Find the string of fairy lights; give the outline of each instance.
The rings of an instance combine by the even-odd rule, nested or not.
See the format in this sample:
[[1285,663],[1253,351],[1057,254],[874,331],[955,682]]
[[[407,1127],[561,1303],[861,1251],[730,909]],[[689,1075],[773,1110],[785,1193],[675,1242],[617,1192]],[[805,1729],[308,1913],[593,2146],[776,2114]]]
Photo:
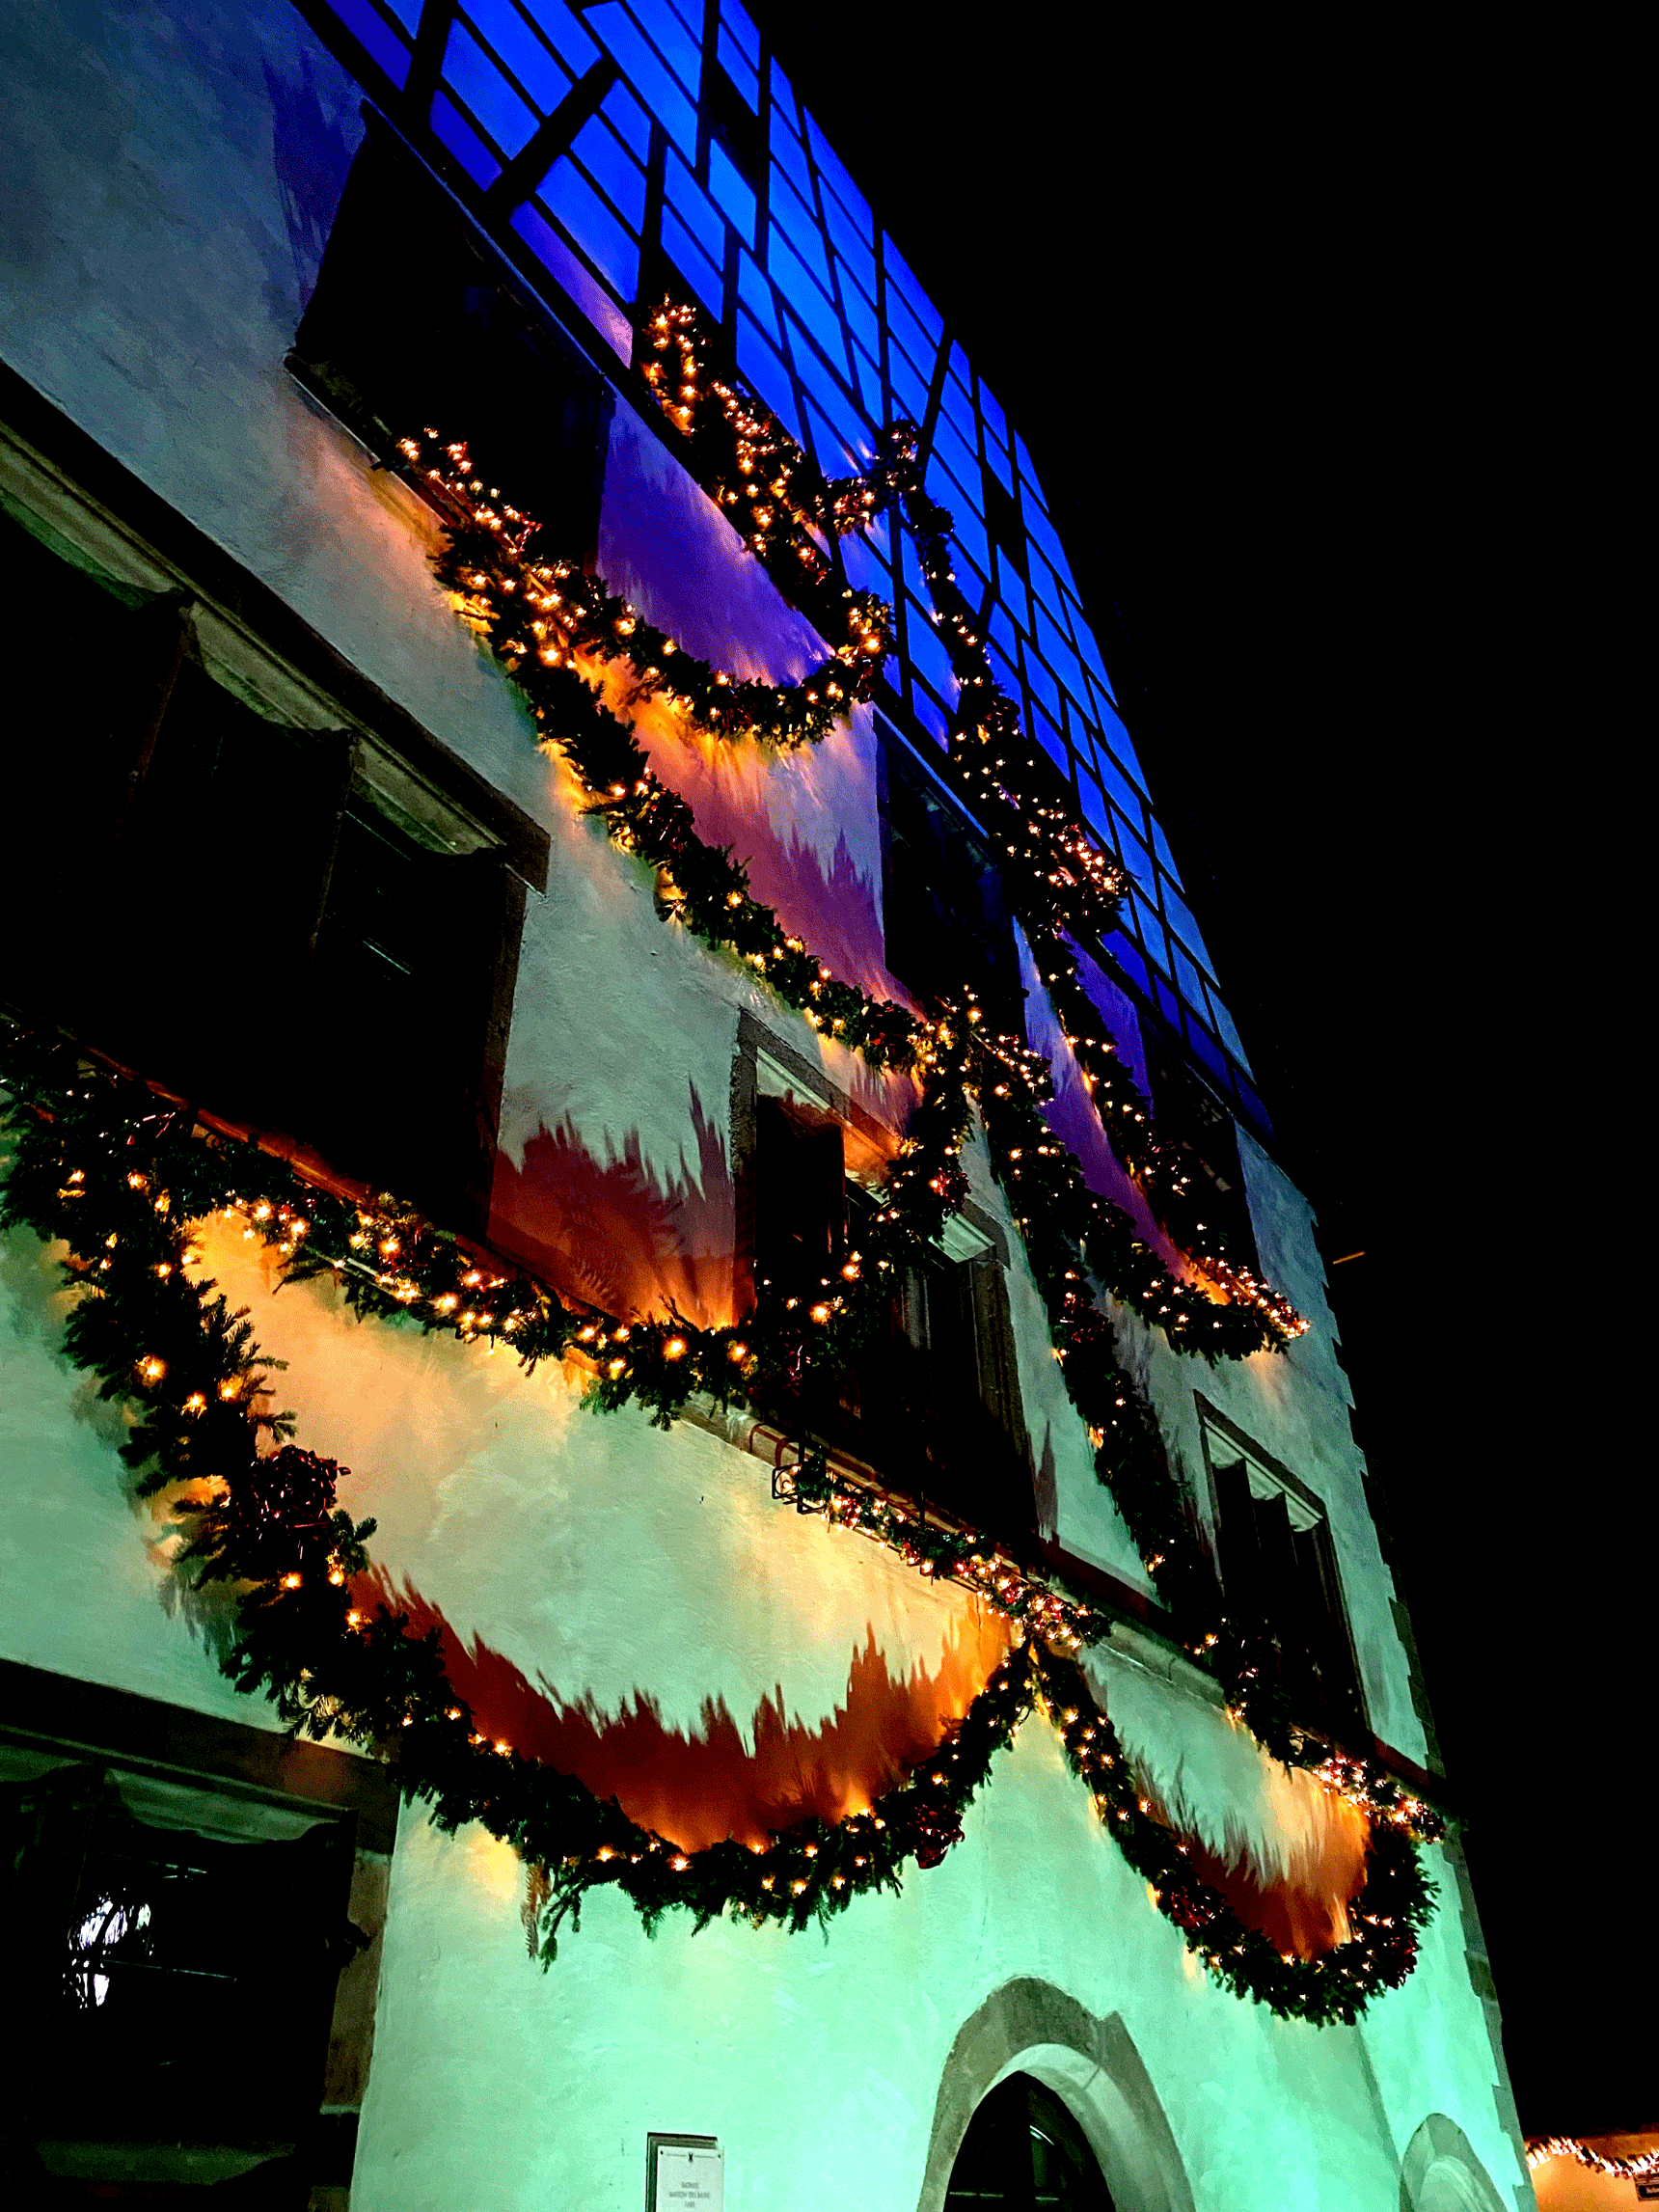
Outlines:
[[[928,1084],[965,1039],[980,1070],[966,1083],[1047,1308],[1071,1396],[1085,1417],[1101,1480],[1110,1490],[1166,1606],[1189,1625],[1188,1647],[1222,1677],[1231,1702],[1275,1755],[1295,1756],[1298,1742],[1257,1638],[1219,1621],[1213,1574],[1165,1460],[1151,1410],[1118,1363],[1110,1325],[1095,1307],[1091,1276],[1180,1349],[1231,1357],[1280,1346],[1307,1325],[1282,1298],[1243,1280],[1218,1304],[1204,1287],[1173,1278],[1121,1210],[1090,1190],[1076,1158],[1054,1138],[1040,1110],[1052,1092],[1048,1062],[1016,1037],[989,1032],[967,988],[957,1020],[930,1023],[840,981],[748,891],[745,871],[697,837],[690,808],[661,782],[628,727],[596,699],[590,687],[614,646],[592,658],[576,649],[584,614],[563,625],[565,564],[535,559],[533,522],[473,473],[466,446],[428,432],[400,449],[415,479],[452,525],[436,567],[466,616],[526,695],[540,731],[557,747],[616,843],[656,867],[659,909],[751,966],[812,1024],[880,1066],[905,1067]],[[954,1134],[920,1174],[904,1158],[920,1140],[927,1115],[915,1116],[892,1174],[893,1190],[963,1192],[956,1158],[971,1108],[961,1096],[946,1110]],[[671,1390],[644,1342],[626,1356],[613,1346],[604,1388],[672,1407],[703,1361],[686,1361]],[[802,1309],[830,1336],[818,1344],[786,1343],[784,1366],[846,1359],[844,1285],[826,1279],[823,1297]],[[875,1277],[904,1264],[899,1253],[877,1263]],[[1129,1118],[1146,1123],[1146,1106],[1123,1100]],[[853,1343],[869,1324],[855,1317]]]
[[[1018,710],[995,677],[978,617],[959,588],[952,563],[950,512],[926,493],[916,425],[900,422],[881,436],[877,463],[863,476],[826,485],[795,440],[762,401],[712,372],[713,342],[695,307],[666,300],[644,317],[642,377],[669,421],[691,447],[693,470],[723,505],[738,503],[745,542],[790,596],[801,597],[802,578],[821,583],[830,572],[823,536],[845,536],[885,511],[900,510],[914,538],[919,567],[961,695],[950,727],[949,764],[965,804],[986,825],[1054,1008],[1109,1142],[1181,1248],[1233,1297],[1291,1321],[1291,1307],[1247,1268],[1229,1259],[1224,1232],[1204,1217],[1208,1202],[1180,1147],[1158,1143],[1150,1111],[1080,980],[1074,938],[1109,936],[1127,882],[1120,867],[1090,837],[1071,806],[1046,790],[1046,765],[1020,729]],[[753,518],[757,468],[768,477],[763,525]]]
[[1551,2160],[1569,2159],[1593,2171],[1616,2180],[1641,2180],[1659,2173],[1659,2149],[1642,2153],[1630,2158],[1610,2157],[1576,2138],[1556,2136],[1528,2144],[1526,2153],[1528,2167],[1531,2171]]
[[[427,442],[421,450],[420,481],[453,519],[435,567],[464,614],[525,696],[538,732],[565,759],[589,811],[603,818],[613,842],[656,870],[658,908],[710,945],[739,958],[812,1024],[878,1065],[911,1072],[922,1092],[891,1164],[873,1234],[892,1248],[871,1253],[853,1286],[843,1274],[824,1277],[821,1297],[761,1310],[748,1324],[754,1375],[774,1382],[810,1367],[841,1372],[872,1327],[896,1275],[919,1263],[966,1191],[958,1157],[976,1113],[1048,1313],[1055,1353],[1095,1449],[1097,1475],[1111,1492],[1159,1593],[1196,1656],[1216,1671],[1235,1708],[1275,1756],[1301,1755],[1262,1638],[1221,1619],[1213,1573],[1144,1399],[1119,1363],[1111,1325],[1095,1302],[1095,1281],[1181,1349],[1213,1359],[1279,1348],[1306,1325],[1279,1301],[1223,1299],[1171,1275],[1122,1211],[1090,1189],[1076,1158],[1054,1137],[1041,1110],[1052,1092],[1048,1062],[1017,1037],[992,1031],[965,985],[958,1007],[930,1020],[841,981],[748,890],[745,869],[697,835],[690,806],[661,781],[630,728],[594,694],[595,675],[558,644],[526,650],[524,608],[557,582],[554,564],[536,562],[522,516],[509,520],[497,495],[475,493],[465,447]],[[643,1402],[666,1421],[710,1373],[731,1379],[706,1336],[674,1315],[612,1337],[597,1387],[607,1403]]]
[[[595,1883],[621,1887],[649,1925],[671,1906],[805,1925],[947,1849],[991,1761],[1051,1677],[1107,1632],[1105,1616],[993,1543],[862,1489],[812,1450],[777,1483],[779,1495],[967,1590],[1010,1622],[1017,1647],[929,1762],[857,1821],[793,1830],[758,1852],[731,1844],[687,1854],[477,1728],[449,1683],[435,1638],[412,1639],[403,1617],[353,1601],[373,1523],[356,1526],[333,1504],[340,1468],[292,1444],[246,1320],[193,1280],[192,1224],[217,1213],[273,1249],[289,1280],[329,1276],[352,1307],[513,1348],[522,1361],[577,1359],[601,1410],[637,1403],[666,1428],[696,1395],[763,1408],[809,1367],[840,1372],[877,1325],[897,1279],[934,1246],[967,1190],[959,1157],[976,1113],[1049,1314],[1054,1349],[1107,1485],[1195,1658],[1220,1675],[1234,1708],[1273,1755],[1312,1767],[1372,1820],[1368,1904],[1354,1939],[1321,1960],[1284,1959],[1179,1863],[1181,1845],[1135,1788],[1079,1675],[1065,1699],[1067,1757],[1095,1791],[1097,1811],[1207,1968],[1227,1985],[1300,2018],[1344,2018],[1406,1973],[1433,1896],[1415,1852],[1438,1818],[1373,1763],[1336,1754],[1289,1725],[1258,1638],[1229,1624],[1148,1406],[1122,1369],[1091,1276],[1181,1349],[1214,1358],[1281,1347],[1305,1325],[1281,1298],[1207,1254],[1208,1290],[1174,1278],[1047,1128],[1051,1071],[1020,1038],[992,1032],[970,990],[928,1019],[839,980],[748,891],[745,870],[697,836],[690,807],[655,776],[629,727],[594,696],[605,665],[628,659],[634,698],[659,696],[717,734],[786,747],[816,742],[867,693],[892,631],[881,602],[843,593],[848,642],[799,686],[743,685],[689,654],[575,564],[535,559],[533,521],[473,474],[466,449],[428,435],[401,451],[452,526],[436,566],[619,848],[654,868],[662,914],[749,967],[816,1027],[916,1081],[918,1097],[872,1222],[819,1297],[772,1294],[738,1328],[701,1329],[675,1313],[636,1322],[581,1310],[389,1202],[350,1207],[258,1153],[204,1141],[148,1092],[86,1071],[65,1048],[17,1042],[6,1068],[19,1148],[0,1211],[70,1245],[69,1275],[85,1292],[67,1329],[71,1353],[137,1409],[123,1451],[149,1487],[209,1482],[191,1553],[198,1574],[236,1585],[236,1637],[227,1666],[246,1687],[263,1686],[288,1723],[395,1747],[406,1790],[429,1799],[441,1826],[479,1817],[535,1868],[544,1956]],[[741,501],[756,556],[781,561],[809,531],[856,528],[888,499],[922,500],[901,439],[888,444],[884,478],[826,487],[752,400],[715,385]],[[1033,798],[1021,861],[1046,861],[1054,944],[1068,898],[1110,902],[1112,876],[1066,842],[1082,834]],[[1151,1189],[1160,1170],[1144,1103],[1111,1094],[1123,1075],[1110,1042],[1075,1026],[1074,1051],[1096,1054],[1097,1087],[1143,1135],[1122,1141]],[[701,386],[686,372],[673,404],[694,437]],[[122,1220],[92,1237],[100,1196]]]
[[[1052,1139],[1040,1112],[1052,1079],[1046,1061],[1016,1038],[988,1034],[969,991],[963,1007],[929,1024],[842,983],[748,893],[738,870],[696,839],[688,808],[665,788],[620,725],[588,696],[538,696],[560,667],[560,641],[530,657],[512,618],[514,592],[502,588],[529,560],[530,534],[502,529],[492,506],[480,511],[464,444],[445,449],[433,433],[405,455],[463,516],[437,566],[480,636],[490,643],[621,846],[659,866],[659,903],[710,942],[739,952],[812,1022],[881,1064],[906,1066],[922,1078],[922,1099],[892,1168],[878,1226],[910,1231],[862,1271],[882,1297],[881,1278],[937,1238],[943,1212],[959,1203],[966,1185],[956,1161],[973,1104],[1049,1309],[1056,1352],[1097,1452],[1097,1469],[1136,1538],[1161,1598],[1190,1626],[1189,1651],[1223,1677],[1233,1707],[1277,1757],[1318,1766],[1323,1748],[1292,1725],[1259,1642],[1216,1613],[1214,1581],[1163,1455],[1152,1412],[1118,1364],[1109,1324],[1095,1306],[1080,1261],[1180,1348],[1224,1356],[1241,1349],[1208,1300],[1209,1344],[1194,1312],[1119,1211],[1088,1191],[1075,1158]],[[731,1386],[734,1360],[752,1385],[770,1365],[749,1343],[704,1346],[702,1333],[678,1318],[615,1334],[589,1324],[589,1345],[603,1359],[593,1391],[601,1406],[645,1403],[665,1425],[700,1380],[722,1398]],[[782,1374],[798,1379],[803,1363],[843,1361],[867,1326],[872,1307],[826,1277],[823,1299],[749,1322],[748,1338],[781,1323]],[[1240,1281],[1226,1312],[1279,1346],[1307,1325],[1262,1286]],[[853,1486],[833,1486],[820,1466],[820,1504],[829,1516],[892,1542],[895,1531]],[[1368,1804],[1394,1785],[1352,1760],[1340,1770],[1326,1760],[1323,1778]],[[807,463],[777,432],[769,460],[785,454],[775,481],[808,477]],[[929,1572],[933,1546],[905,1532],[895,1547]],[[723,422],[748,404],[730,386],[716,386]],[[847,503],[820,495],[808,513],[848,519]],[[688,372],[679,387],[682,417],[689,416],[700,390]],[[1056,1215],[1090,1215],[1082,1234],[1069,1236]],[[965,1051],[980,1057],[979,1079],[958,1065]],[[563,672],[585,673],[565,645]],[[751,437],[755,415],[742,415],[738,432]],[[547,573],[531,560],[531,591]],[[765,539],[750,548],[763,558],[775,549]],[[918,1198],[923,1218],[904,1221]]]
[[[248,1321],[200,1270],[202,1224],[213,1220],[272,1251],[288,1280],[329,1277],[359,1314],[409,1315],[427,1330],[509,1344],[529,1368],[550,1355],[576,1359],[599,1394],[638,1329],[573,1310],[529,1276],[504,1274],[407,1210],[355,1204],[305,1181],[285,1161],[197,1129],[190,1111],[85,1060],[65,1041],[13,1032],[0,1046],[12,1162],[0,1195],[0,1221],[65,1243],[64,1275],[77,1295],[65,1326],[68,1354],[130,1411],[122,1452],[145,1494],[167,1489],[174,1517],[195,1527],[182,1563],[204,1586],[229,1585],[235,1626],[222,1664],[242,1690],[263,1690],[288,1726],[356,1741],[394,1760],[403,1793],[427,1802],[441,1829],[479,1820],[530,1865],[539,1950],[548,1960],[589,1890],[616,1887],[650,1929],[671,1909],[802,1928],[942,1857],[961,1837],[963,1815],[1035,1703],[1051,1718],[1103,1826],[1153,1888],[1157,1906],[1216,1981],[1289,2017],[1346,2021],[1408,1974],[1433,1898],[1416,1845],[1441,1832],[1434,1813],[1380,1769],[1330,1775],[1328,1787],[1362,1789],[1373,1831],[1364,1901],[1352,1939],[1319,1959],[1282,1955],[1186,1864],[1185,1848],[1147,1795],[1074,1659],[1107,1628],[1104,1618],[1045,1587],[996,1547],[910,1519],[892,1523],[832,1478],[821,1453],[796,1468],[783,1495],[960,1582],[1010,1622],[1011,1650],[960,1719],[905,1780],[834,1823],[810,1818],[756,1846],[730,1841],[691,1851],[630,1818],[616,1804],[485,1731],[449,1679],[438,1632],[412,1636],[406,1616],[371,1598],[365,1581],[373,1521],[354,1522],[336,1501],[346,1469],[292,1442],[292,1417],[273,1409],[273,1377]],[[671,1338],[658,1355],[678,1368]]]
[[[518,656],[536,656],[547,666],[606,664],[626,658],[631,668],[630,701],[653,698],[692,718],[699,728],[721,739],[748,737],[784,751],[820,742],[853,706],[872,697],[876,674],[894,642],[892,611],[873,593],[843,592],[840,610],[847,642],[797,683],[771,684],[738,677],[687,651],[594,573],[569,560],[525,564],[518,575],[498,573],[495,564],[462,580],[463,587],[513,598],[517,619],[509,649]],[[441,443],[435,429],[398,441],[397,451],[427,491],[445,499],[453,517],[490,533],[503,550],[522,558],[538,526],[474,472],[466,446]]]

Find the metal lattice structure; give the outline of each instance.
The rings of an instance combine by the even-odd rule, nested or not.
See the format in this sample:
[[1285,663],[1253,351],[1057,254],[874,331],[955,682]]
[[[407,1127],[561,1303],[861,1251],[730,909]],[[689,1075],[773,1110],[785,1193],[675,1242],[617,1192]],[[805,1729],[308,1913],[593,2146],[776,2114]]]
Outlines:
[[[738,370],[830,478],[868,463],[881,426],[903,417],[922,425],[928,492],[952,512],[957,581],[979,613],[994,673],[1069,785],[1081,817],[1124,863],[1131,888],[1106,954],[1224,1093],[1260,1130],[1271,1129],[1164,833],[1029,452],[735,0],[603,0],[579,12],[557,0],[307,0],[307,13],[413,144],[437,165],[473,213],[627,366],[639,303],[671,290],[694,300],[720,329]],[[906,530],[892,517],[841,545],[848,583],[887,599],[898,613],[899,648],[885,670],[896,719],[944,744],[958,691]]]

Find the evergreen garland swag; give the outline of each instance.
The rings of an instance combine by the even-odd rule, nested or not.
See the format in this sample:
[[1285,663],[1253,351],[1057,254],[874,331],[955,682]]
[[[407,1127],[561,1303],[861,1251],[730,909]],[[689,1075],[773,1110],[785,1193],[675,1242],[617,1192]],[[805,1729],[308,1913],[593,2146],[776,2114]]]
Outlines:
[[[783,582],[820,584],[832,573],[824,541],[901,505],[964,688],[953,763],[978,813],[1000,827],[1021,917],[1114,1150],[1227,1302],[1173,1278],[1047,1129],[1049,1068],[1018,1039],[989,1034],[970,992],[932,1021],[841,982],[748,891],[744,869],[697,836],[690,807],[655,777],[631,731],[593,696],[584,669],[628,657],[635,696],[664,696],[718,736],[787,748],[817,742],[869,691],[891,640],[891,612],[872,596],[842,592],[847,642],[798,686],[744,684],[688,654],[576,564],[532,559],[533,522],[472,476],[465,446],[406,439],[401,456],[453,523],[437,570],[520,690],[616,845],[655,869],[660,912],[749,967],[812,1024],[872,1061],[912,1073],[921,1091],[871,1233],[816,1303],[773,1297],[738,1330],[576,1314],[528,1277],[504,1277],[393,1200],[357,1208],[308,1187],[267,1155],[204,1139],[143,1088],[86,1072],[65,1047],[17,1038],[2,1056],[19,1142],[0,1217],[69,1243],[68,1276],[85,1292],[68,1323],[68,1351],[137,1414],[122,1451],[148,1488],[203,1483],[188,1557],[200,1580],[233,1585],[235,1632],[224,1664],[244,1691],[263,1687],[288,1724],[388,1748],[443,1827],[476,1817],[527,1857],[543,1958],[590,1886],[619,1886],[651,1928],[670,1907],[802,1925],[943,1856],[973,1795],[1032,1701],[1062,1685],[1067,1758],[1095,1792],[1096,1809],[1206,1967],[1226,1985],[1297,2018],[1350,2020],[1376,1990],[1404,1980],[1432,1897],[1414,1849],[1439,1823],[1378,1767],[1333,1755],[1292,1730],[1263,1667],[1262,1640],[1221,1617],[1213,1577],[1146,1405],[1122,1370],[1089,1276],[1183,1350],[1212,1358],[1279,1348],[1305,1325],[1283,1299],[1228,1261],[1081,989],[1066,931],[1109,927],[1122,879],[1066,812],[1021,785],[1020,736],[949,571],[949,516],[922,491],[912,426],[896,425],[869,476],[828,487],[759,402],[704,375],[693,311],[666,307],[651,321],[654,347],[680,346],[678,393],[645,372],[723,505],[747,501],[746,542]],[[988,1544],[836,1483],[822,1453],[810,1453],[778,1486],[798,1506],[883,1541],[920,1570],[960,1581],[1010,1618],[1020,1641],[950,1736],[914,1775],[839,1827],[809,1822],[756,1853],[732,1843],[684,1854],[566,1778],[482,1737],[449,1684],[436,1637],[410,1638],[406,1618],[351,1602],[373,1523],[356,1525],[335,1505],[336,1464],[294,1446],[245,1315],[189,1277],[191,1222],[227,1212],[279,1254],[286,1280],[330,1273],[354,1309],[511,1344],[526,1365],[575,1351],[592,1367],[589,1400],[601,1411],[638,1400],[666,1428],[694,1393],[761,1406],[806,1367],[841,1367],[878,1323],[892,1275],[919,1260],[966,1191],[958,1158],[976,1109],[1050,1317],[1054,1345],[1108,1488],[1191,1652],[1275,1757],[1309,1765],[1371,1815],[1373,1839],[1359,1934],[1321,1961],[1284,1959],[1182,1864],[1184,1847],[1152,1813],[1073,1661],[1110,1624]]]
[[[666,299],[641,319],[642,378],[667,420],[689,444],[694,471],[737,524],[748,548],[789,596],[799,598],[803,576],[821,586],[831,574],[824,539],[844,537],[884,512],[909,526],[937,625],[961,691],[950,730],[948,770],[971,812],[991,831],[1001,871],[1109,1142],[1177,1243],[1238,1301],[1256,1303],[1291,1334],[1300,1325],[1288,1302],[1229,1257],[1221,1231],[1201,1218],[1206,1205],[1178,1149],[1158,1144],[1148,1108],[1079,979],[1073,937],[1109,935],[1128,881],[1119,865],[1101,853],[1067,800],[1055,799],[1053,774],[1020,728],[1018,708],[996,681],[977,615],[956,584],[950,543],[952,514],[926,492],[916,424],[900,420],[879,436],[877,459],[863,476],[827,484],[773,411],[745,388],[710,373],[716,348],[697,308]],[[892,629],[892,610],[881,607],[884,628]],[[860,606],[882,605],[862,593]]]
[[1055,1352],[1096,1451],[1096,1464],[1193,1657],[1218,1674],[1234,1707],[1275,1757],[1318,1758],[1294,1734],[1262,1648],[1263,1636],[1222,1617],[1213,1572],[1148,1406],[1118,1362],[1111,1322],[1097,1306],[1090,1277],[1182,1351],[1215,1359],[1280,1348],[1307,1325],[1277,1295],[1236,1276],[1224,1303],[1171,1275],[1115,1205],[1089,1189],[1077,1160],[1049,1131],[1041,1109],[1052,1091],[1048,1063],[1017,1038],[990,1033],[970,991],[933,1021],[842,982],[749,891],[744,867],[697,835],[691,806],[657,777],[632,731],[596,696],[576,660],[568,563],[539,563],[528,550],[536,526],[470,478],[465,447],[405,442],[426,482],[460,518],[436,558],[437,574],[525,696],[540,737],[556,748],[614,843],[655,869],[659,910],[712,946],[738,957],[813,1025],[879,1066],[911,1071],[922,1088],[867,1243],[810,1304],[773,1298],[744,1328],[744,1351],[674,1315],[618,1330],[593,1323],[583,1346],[604,1355],[597,1389],[606,1406],[640,1400],[666,1425],[698,1388],[725,1398],[737,1385],[727,1360],[747,1367],[753,1399],[808,1365],[841,1368],[875,1324],[887,1294],[883,1281],[919,1261],[966,1189],[958,1159],[975,1109],[1047,1306]]
[[[837,1825],[809,1820],[755,1851],[733,1842],[683,1852],[575,1781],[483,1736],[446,1675],[438,1632],[410,1636],[407,1616],[356,1602],[373,1522],[355,1523],[336,1503],[339,1464],[293,1444],[291,1417],[270,1409],[272,1366],[214,1284],[192,1277],[194,1224],[223,1215],[280,1256],[286,1280],[331,1275],[359,1313],[409,1314],[425,1328],[510,1342],[528,1366],[586,1341],[596,1348],[605,1405],[611,1345],[633,1341],[630,1328],[584,1324],[533,1282],[489,1274],[461,1244],[404,1212],[355,1206],[303,1183],[282,1161],[207,1135],[142,1085],[88,1070],[62,1042],[12,1034],[0,1053],[13,1157],[0,1198],[0,1223],[66,1242],[65,1277],[80,1294],[66,1324],[66,1348],[134,1417],[122,1453],[147,1493],[175,1485],[177,1513],[195,1528],[184,1555],[200,1583],[231,1586],[234,1625],[222,1665],[244,1694],[263,1689],[286,1723],[319,1737],[335,1733],[394,1760],[404,1795],[428,1801],[443,1829],[477,1819],[530,1865],[533,1944],[547,1962],[588,1889],[618,1887],[651,1931],[669,1909],[802,1927],[828,1921],[865,1890],[897,1886],[906,1866],[933,1867],[961,1834],[962,1816],[1034,1701],[1047,1709],[1101,1819],[1213,1979],[1291,2018],[1352,2021],[1376,1992],[1404,1980],[1433,1899],[1415,1843],[1439,1832],[1434,1816],[1385,1775],[1350,1762],[1325,1779],[1364,1804],[1373,1819],[1368,1878],[1354,1938],[1318,1961],[1282,1956],[1184,1865],[1184,1848],[1141,1794],[1113,1731],[1070,1654],[1106,1631],[1103,1619],[1020,1581],[1006,1559],[927,1556],[928,1531],[886,1529],[887,1540],[981,1589],[1017,1620],[1015,1647],[956,1727],[911,1776]],[[797,1471],[798,1505],[850,1517],[821,1455]],[[748,1379],[748,1357],[726,1367]]]

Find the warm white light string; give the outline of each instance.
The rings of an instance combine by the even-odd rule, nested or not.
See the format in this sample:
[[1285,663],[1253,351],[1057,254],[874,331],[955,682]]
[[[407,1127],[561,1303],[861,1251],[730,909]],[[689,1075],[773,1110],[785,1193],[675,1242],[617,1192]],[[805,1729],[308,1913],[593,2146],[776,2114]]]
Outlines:
[[1609,2159],[1576,2138],[1552,2137],[1537,2143],[1529,2143],[1526,2155],[1529,2169],[1534,2169],[1552,2159],[1568,2158],[1589,2169],[1613,2178],[1637,2179],[1659,2173],[1659,2147],[1631,2159]]

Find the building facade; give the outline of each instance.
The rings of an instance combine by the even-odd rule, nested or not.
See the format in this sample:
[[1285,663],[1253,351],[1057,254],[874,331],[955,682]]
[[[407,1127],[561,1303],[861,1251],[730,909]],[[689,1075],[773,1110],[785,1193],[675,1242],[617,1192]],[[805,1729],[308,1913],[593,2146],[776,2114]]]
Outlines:
[[226,2200],[381,2211],[697,2203],[773,2212],[1044,2203],[1150,2211],[1531,2204],[1473,1896],[1444,1821],[1428,1709],[1370,1506],[1311,1209],[1288,1176],[1026,449],[740,10],[726,0],[365,0],[171,11],[54,1],[7,11],[0,482],[14,715],[2,975],[12,1157],[5,1246],[3,1766],[25,2037],[6,2155],[39,2202]]

